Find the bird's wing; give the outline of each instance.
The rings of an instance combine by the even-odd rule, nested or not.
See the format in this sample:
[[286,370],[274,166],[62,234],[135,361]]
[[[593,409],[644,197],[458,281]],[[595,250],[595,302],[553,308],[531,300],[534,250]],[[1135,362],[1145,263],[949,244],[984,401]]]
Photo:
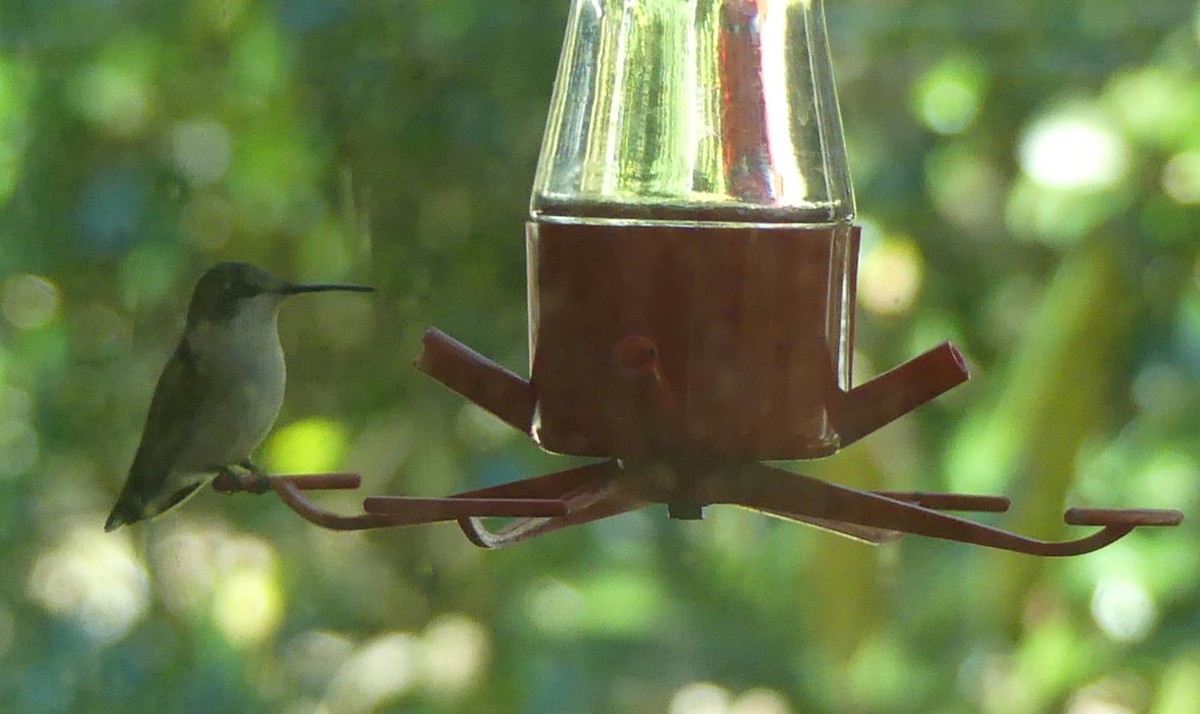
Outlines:
[[156,387],[140,443],[125,487],[147,495],[158,495],[169,475],[171,465],[192,435],[202,396],[205,392],[208,378],[185,337],[181,342],[165,367]]

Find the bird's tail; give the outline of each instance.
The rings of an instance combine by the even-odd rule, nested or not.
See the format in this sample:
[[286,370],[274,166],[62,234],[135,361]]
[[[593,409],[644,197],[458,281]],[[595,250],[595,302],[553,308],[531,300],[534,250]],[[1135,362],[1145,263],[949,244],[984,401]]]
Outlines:
[[122,525],[133,523],[140,519],[139,509],[123,493],[115,504],[106,521],[104,527],[105,532],[111,532]]

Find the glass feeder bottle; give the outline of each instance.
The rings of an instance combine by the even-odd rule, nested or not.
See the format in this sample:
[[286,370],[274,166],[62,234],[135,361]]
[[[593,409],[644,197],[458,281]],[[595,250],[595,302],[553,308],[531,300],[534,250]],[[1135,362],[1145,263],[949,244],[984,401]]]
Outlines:
[[653,344],[662,383],[674,394],[679,439],[712,455],[773,459],[814,457],[837,450],[838,434],[829,412],[836,394],[849,388],[857,229],[853,227],[854,204],[821,0],[573,0],[535,182],[528,225],[531,375],[537,394],[534,435],[548,451],[605,456],[624,449],[634,417],[612,362],[614,345],[633,334]]

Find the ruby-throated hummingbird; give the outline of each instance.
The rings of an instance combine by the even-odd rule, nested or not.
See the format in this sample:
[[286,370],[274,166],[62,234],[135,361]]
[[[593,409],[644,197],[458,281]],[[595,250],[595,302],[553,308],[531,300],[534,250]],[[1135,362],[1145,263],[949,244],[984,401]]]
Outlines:
[[249,460],[251,453],[268,434],[280,410],[285,386],[285,363],[277,328],[278,308],[285,297],[301,293],[337,290],[367,292],[374,288],[355,285],[289,283],[254,265],[230,262],[216,265],[202,274],[193,291],[182,338],[157,383],[140,443],[126,481],[105,525],[106,531],[157,515],[180,504],[220,473],[229,471],[235,463],[261,477],[261,472]]

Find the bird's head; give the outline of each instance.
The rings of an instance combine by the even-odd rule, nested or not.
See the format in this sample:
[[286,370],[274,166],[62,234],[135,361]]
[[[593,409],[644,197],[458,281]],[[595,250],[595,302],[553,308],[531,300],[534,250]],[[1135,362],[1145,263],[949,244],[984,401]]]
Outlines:
[[300,293],[338,290],[342,291],[371,292],[374,288],[358,285],[336,284],[297,284],[286,281],[257,266],[242,262],[227,262],[218,264],[207,270],[199,279],[194,289],[188,311],[188,325],[194,325],[203,321],[218,322],[227,321],[252,304],[258,304],[273,310],[284,297]]

